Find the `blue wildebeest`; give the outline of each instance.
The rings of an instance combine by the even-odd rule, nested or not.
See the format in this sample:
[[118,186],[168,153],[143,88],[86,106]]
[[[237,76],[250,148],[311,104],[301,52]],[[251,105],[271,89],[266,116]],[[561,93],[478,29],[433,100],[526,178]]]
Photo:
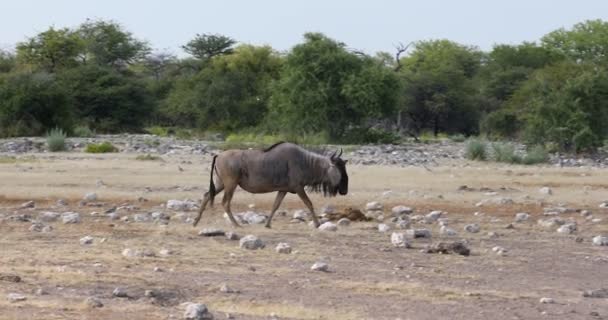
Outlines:
[[[270,229],[273,216],[288,192],[297,194],[310,211],[314,223],[317,228],[319,223],[310,200],[306,194],[305,189],[317,192],[321,192],[326,196],[346,195],[348,191],[348,177],[345,166],[347,161],[341,159],[342,149],[338,155],[337,151],[328,157],[307,150],[295,144],[284,142],[279,142],[263,150],[228,150],[214,156],[211,167],[209,191],[205,193],[198,215],[193,223],[195,227],[200,220],[203,212],[210,201],[212,206],[215,195],[224,190],[222,205],[234,227],[239,225],[232,214],[230,204],[237,185],[252,194],[278,192],[269,217],[265,226]],[[214,171],[217,176],[214,180]]]

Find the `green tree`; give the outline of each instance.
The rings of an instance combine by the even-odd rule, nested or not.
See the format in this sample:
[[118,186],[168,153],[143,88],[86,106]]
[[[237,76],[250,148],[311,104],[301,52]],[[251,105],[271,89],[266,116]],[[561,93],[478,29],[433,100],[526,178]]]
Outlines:
[[70,130],[73,119],[69,95],[63,86],[59,84],[54,75],[45,72],[35,73],[23,73],[0,75],[0,136],[16,136],[39,135],[52,128],[57,127]]
[[52,27],[47,30],[23,42],[17,44],[17,56],[23,63],[31,65],[36,69],[40,69],[49,72],[54,72],[62,68],[75,66],[77,63],[77,57],[81,54],[84,47],[83,41],[78,34],[66,28],[60,29],[55,29]]
[[410,130],[418,133],[425,129],[431,129],[435,135],[443,131],[451,133],[457,132],[466,134],[475,133],[478,129],[477,125],[479,116],[476,97],[477,91],[474,79],[480,67],[482,54],[474,48],[465,46],[447,40],[419,41],[410,55],[401,59],[402,67],[399,71],[403,78],[404,84],[404,104],[402,113],[408,117]]
[[16,60],[15,56],[11,53],[0,49],[0,74],[4,73],[8,73],[12,71],[15,68],[16,64]]
[[287,57],[279,80],[274,86],[270,106],[269,125],[276,129],[296,133],[325,132],[334,140],[340,140],[349,126],[358,126],[371,117],[386,116],[394,110],[396,98],[391,89],[398,85],[397,77],[378,60],[346,51],[345,45],[318,33],[306,33],[304,43],[295,46]]
[[569,58],[574,61],[583,62],[604,63],[608,63],[608,23],[601,20],[588,20],[574,25],[572,29],[568,30],[562,28],[545,35],[541,40],[543,46],[549,50],[553,50]]
[[210,59],[215,56],[229,54],[233,52],[233,47],[237,42],[233,39],[224,35],[214,34],[198,34],[192,40],[182,47],[186,52],[198,59],[205,61]]

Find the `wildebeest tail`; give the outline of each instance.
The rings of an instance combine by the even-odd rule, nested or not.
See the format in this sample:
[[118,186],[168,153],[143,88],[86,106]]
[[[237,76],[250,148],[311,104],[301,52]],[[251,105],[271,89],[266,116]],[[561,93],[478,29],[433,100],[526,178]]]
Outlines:
[[210,198],[210,205],[213,206],[214,200],[214,198],[216,194],[216,190],[213,177],[213,174],[215,170],[215,164],[217,156],[215,154],[212,160],[211,170],[210,177],[209,196]]

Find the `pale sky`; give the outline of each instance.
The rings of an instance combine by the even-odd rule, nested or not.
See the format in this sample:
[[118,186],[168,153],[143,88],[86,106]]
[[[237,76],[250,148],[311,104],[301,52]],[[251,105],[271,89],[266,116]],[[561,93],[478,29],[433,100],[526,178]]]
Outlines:
[[278,50],[287,50],[302,40],[302,35],[308,31],[322,32],[328,36],[345,43],[351,48],[373,53],[380,51],[394,52],[394,45],[413,41],[444,38],[488,50],[495,44],[516,44],[525,41],[537,41],[545,34],[561,27],[569,28],[576,23],[591,19],[608,20],[608,0],[602,0],[463,0],[373,1],[351,0],[309,0],[305,1],[273,0],[249,0],[214,1],[176,0],[170,1],[140,0],[0,0],[0,49],[12,49],[16,43],[45,30],[50,26],[61,27],[75,27],[89,18],[109,19],[118,22],[140,39],[149,41],[154,49],[166,49],[174,54],[183,55],[180,47],[194,37],[196,33],[220,33],[231,37],[242,43],[267,44]]

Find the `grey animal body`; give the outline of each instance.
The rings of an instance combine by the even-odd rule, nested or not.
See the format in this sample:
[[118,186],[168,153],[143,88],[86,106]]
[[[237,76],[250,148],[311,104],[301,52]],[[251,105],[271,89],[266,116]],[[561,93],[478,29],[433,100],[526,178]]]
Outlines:
[[347,161],[341,159],[342,151],[334,153],[328,157],[309,151],[295,144],[284,142],[279,142],[264,150],[227,150],[213,157],[209,191],[204,194],[203,201],[197,217],[194,222],[194,227],[198,224],[209,201],[212,206],[215,195],[224,191],[222,205],[233,225],[239,226],[232,213],[230,205],[235,190],[237,186],[251,193],[257,194],[261,193],[278,192],[273,205],[266,227],[270,228],[272,218],[287,193],[297,194],[311,212],[312,218],[316,227],[320,226],[312,204],[306,193],[306,189],[316,192],[321,192],[326,196],[346,195],[348,191],[348,177],[345,166]]

